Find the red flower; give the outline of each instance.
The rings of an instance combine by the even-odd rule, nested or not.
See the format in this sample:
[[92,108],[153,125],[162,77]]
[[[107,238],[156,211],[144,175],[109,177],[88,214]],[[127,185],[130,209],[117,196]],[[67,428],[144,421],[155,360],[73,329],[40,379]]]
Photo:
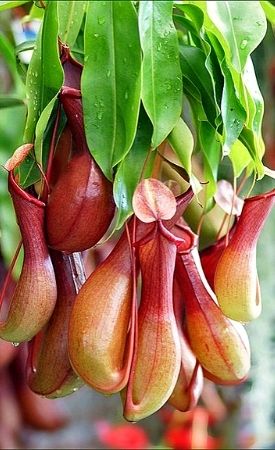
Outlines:
[[98,422],[97,426],[98,436],[100,441],[104,444],[110,448],[117,449],[143,449],[149,447],[149,440],[143,428],[137,425],[131,424],[111,425],[106,422]]

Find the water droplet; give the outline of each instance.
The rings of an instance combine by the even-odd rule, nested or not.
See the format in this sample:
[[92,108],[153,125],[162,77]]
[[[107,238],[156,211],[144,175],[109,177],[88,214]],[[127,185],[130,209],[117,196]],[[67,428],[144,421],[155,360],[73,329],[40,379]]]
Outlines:
[[37,371],[36,367],[32,367],[32,372],[34,373],[38,372]]
[[74,389],[73,387],[73,392],[79,391],[77,390],[79,389],[75,387]]
[[106,73],[107,77],[109,78],[111,74],[111,70],[109,68]]
[[96,32],[94,35],[95,38],[98,38],[99,36],[98,32],[97,34]]
[[17,347],[21,344],[17,342],[16,342],[12,342],[12,345],[15,347]]
[[79,116],[78,114],[75,114],[75,115],[76,120]]
[[126,100],[127,100],[129,96],[128,91],[126,91],[124,96]]
[[170,33],[170,31],[166,30],[164,32],[164,36],[167,37]]
[[162,47],[162,43],[158,43],[157,47],[157,51],[160,51]]
[[130,42],[128,45],[129,48],[132,48],[132,44]]
[[103,114],[102,110],[101,112],[100,110],[97,114],[97,118],[98,120],[102,120]]
[[241,50],[245,49],[248,43],[249,42],[245,39],[243,40],[242,41],[240,45],[240,49],[243,49]]
[[38,75],[38,72],[35,72],[35,76],[37,79]]
[[124,64],[127,62],[127,58],[125,56],[123,59]]
[[100,25],[105,23],[105,17],[103,16],[99,17],[98,18],[98,24]]
[[58,389],[56,392],[57,395],[60,395],[62,391],[60,390],[62,389]]

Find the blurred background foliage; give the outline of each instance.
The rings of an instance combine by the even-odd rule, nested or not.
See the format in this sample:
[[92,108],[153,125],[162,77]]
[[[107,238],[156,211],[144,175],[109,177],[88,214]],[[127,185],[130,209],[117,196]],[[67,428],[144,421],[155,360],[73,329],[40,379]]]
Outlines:
[[[129,425],[121,419],[121,407],[117,397],[106,398],[86,388],[67,399],[50,401],[65,411],[67,425],[60,430],[51,432],[38,430],[39,426],[21,412],[20,427],[16,430],[17,434],[9,448],[144,448],[148,447],[163,448],[274,448],[275,444],[275,281],[274,273],[275,263],[275,210],[272,211],[258,244],[258,265],[260,282],[262,287],[263,311],[261,317],[247,327],[251,342],[253,363],[249,381],[236,388],[220,388],[216,390],[211,383],[207,383],[200,405],[192,414],[176,413],[166,408],[137,425]],[[26,113],[26,105],[21,101],[11,100],[11,106],[2,107],[1,98],[6,95],[20,98],[24,87],[20,79],[25,76],[25,63],[14,55],[15,33],[12,23],[26,13],[20,7],[11,11],[3,11],[0,15],[0,164],[3,165],[17,147],[22,144]],[[263,41],[252,56],[261,90],[265,100],[264,128],[263,132],[266,145],[265,165],[275,170],[275,61],[274,30],[269,23],[267,33]],[[19,241],[19,235],[11,203],[7,189],[7,175],[4,169],[0,166],[0,220],[2,249],[6,265],[10,262]],[[3,390],[0,390],[0,430],[5,422],[8,408],[3,407]],[[270,189],[272,185],[265,177],[257,186],[255,193]],[[8,448],[7,442],[1,442],[1,436],[5,435],[0,433],[0,448]],[[7,413],[13,415],[12,408]]]

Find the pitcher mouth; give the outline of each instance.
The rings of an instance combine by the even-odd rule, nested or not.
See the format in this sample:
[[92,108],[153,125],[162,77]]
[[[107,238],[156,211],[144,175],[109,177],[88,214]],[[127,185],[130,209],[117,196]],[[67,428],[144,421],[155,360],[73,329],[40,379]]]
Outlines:
[[21,188],[17,182],[16,183],[14,172],[12,169],[9,173],[8,179],[9,185],[9,190],[15,193],[29,202],[32,203],[41,208],[45,208],[45,203],[29,194]]

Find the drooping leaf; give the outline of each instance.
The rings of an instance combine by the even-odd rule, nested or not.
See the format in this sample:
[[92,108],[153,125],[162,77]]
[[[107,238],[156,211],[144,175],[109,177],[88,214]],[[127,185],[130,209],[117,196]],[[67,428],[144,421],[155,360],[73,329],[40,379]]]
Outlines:
[[226,60],[224,50],[215,36],[215,35],[209,33],[211,40],[220,63],[221,70],[224,78],[224,83],[221,102],[221,114],[223,122],[223,154],[226,155],[230,154],[231,148],[232,146],[239,136],[245,122],[247,114],[239,99],[238,92],[231,72]]
[[29,2],[29,0],[15,1],[7,1],[1,0],[0,5],[0,11],[1,11],[17,7]]
[[213,83],[208,71],[205,65],[206,61],[206,57],[202,50],[195,47],[180,45],[180,60],[182,72],[183,76],[189,79],[191,83],[193,83],[200,92],[201,100],[207,117],[211,124],[215,125],[215,119],[219,114],[219,110],[218,106],[215,101],[215,97],[213,87]]
[[57,101],[57,95],[59,94],[56,94],[43,110],[37,122],[36,128],[35,151],[36,159],[39,164],[43,167],[45,158],[43,158],[43,143],[44,133],[55,105]]
[[25,89],[19,75],[18,75],[17,71],[15,54],[14,53],[14,48],[5,35],[0,32],[0,54],[4,59],[5,63],[9,69],[10,74],[13,80],[16,94],[19,97],[24,96],[25,90]]
[[248,165],[251,162],[252,158],[246,147],[244,146],[240,140],[238,140],[232,145],[231,149],[231,153],[230,151],[229,157],[232,163],[233,168],[235,177],[239,177],[243,171]]
[[120,229],[124,222],[132,214],[132,198],[136,187],[142,176],[146,178],[151,176],[153,162],[157,153],[150,151],[150,147],[152,132],[152,125],[143,109],[141,109],[138,127],[134,142],[129,152],[123,160],[119,164],[114,181],[114,197],[118,210],[116,220],[116,229]]
[[28,105],[28,114],[24,138],[24,142],[33,142],[36,124],[39,117],[43,110],[60,89],[63,81],[63,73],[59,57],[58,42],[57,1],[50,1],[47,5],[43,22],[38,35],[32,58],[29,65],[26,82]]
[[275,24],[275,6],[269,1],[261,0],[260,3],[263,9],[268,20],[273,24]]
[[0,108],[6,108],[10,107],[19,106],[25,105],[24,100],[21,98],[12,97],[4,96],[0,96]]
[[198,181],[192,172],[192,167],[191,160],[194,147],[194,139],[192,134],[189,128],[181,117],[178,122],[169,135],[168,140],[170,144],[177,156],[183,167],[186,171],[189,176],[190,182],[194,193],[197,193],[202,189]]
[[267,27],[266,18],[259,1],[248,2],[231,0],[233,1],[207,1],[207,11],[209,16],[212,21],[220,31],[230,48],[232,64],[239,73],[244,69],[248,57],[255,48],[257,47],[264,37]]
[[35,46],[35,40],[28,40],[18,44],[15,48],[15,54],[17,55],[22,52],[30,50],[33,50]]
[[142,50],[143,50],[143,67],[142,100],[146,111],[153,125],[154,129],[152,140],[152,147],[155,148],[166,138],[176,124],[181,113],[182,105],[182,79],[178,57],[178,47],[177,34],[172,19],[172,15],[173,1],[144,1],[139,3],[139,27]]
[[107,2],[95,1],[88,3],[85,31],[85,57],[82,81],[82,90],[85,128],[88,145],[92,154],[106,176],[110,179],[112,178],[112,168],[123,159],[128,152],[134,140],[137,125],[140,101],[140,85],[141,53],[138,32],[137,14],[131,1],[111,1]]
[[205,211],[209,210],[213,205],[213,197],[216,191],[216,186],[218,171],[221,155],[220,149],[221,147],[217,134],[214,128],[207,122],[204,121],[199,123],[198,127],[199,131],[199,138],[201,149],[203,156],[203,162],[204,176],[206,184],[205,193]]
[[87,1],[64,1],[62,0],[57,2],[57,8],[59,24],[59,35],[62,42],[65,43],[71,47],[74,45],[82,23],[86,6]]
[[200,8],[199,8],[195,5],[194,5],[186,3],[184,4],[177,4],[176,6],[188,16],[193,24],[199,35],[200,28],[201,29],[202,28],[204,19],[204,15]]
[[249,111],[249,115],[248,126],[254,131],[257,142],[257,151],[261,157],[263,156],[264,150],[264,145],[261,132],[262,128],[262,122],[264,111],[264,101],[258,85],[257,79],[255,73],[253,63],[250,57],[248,57],[243,76],[243,80],[247,93]]

